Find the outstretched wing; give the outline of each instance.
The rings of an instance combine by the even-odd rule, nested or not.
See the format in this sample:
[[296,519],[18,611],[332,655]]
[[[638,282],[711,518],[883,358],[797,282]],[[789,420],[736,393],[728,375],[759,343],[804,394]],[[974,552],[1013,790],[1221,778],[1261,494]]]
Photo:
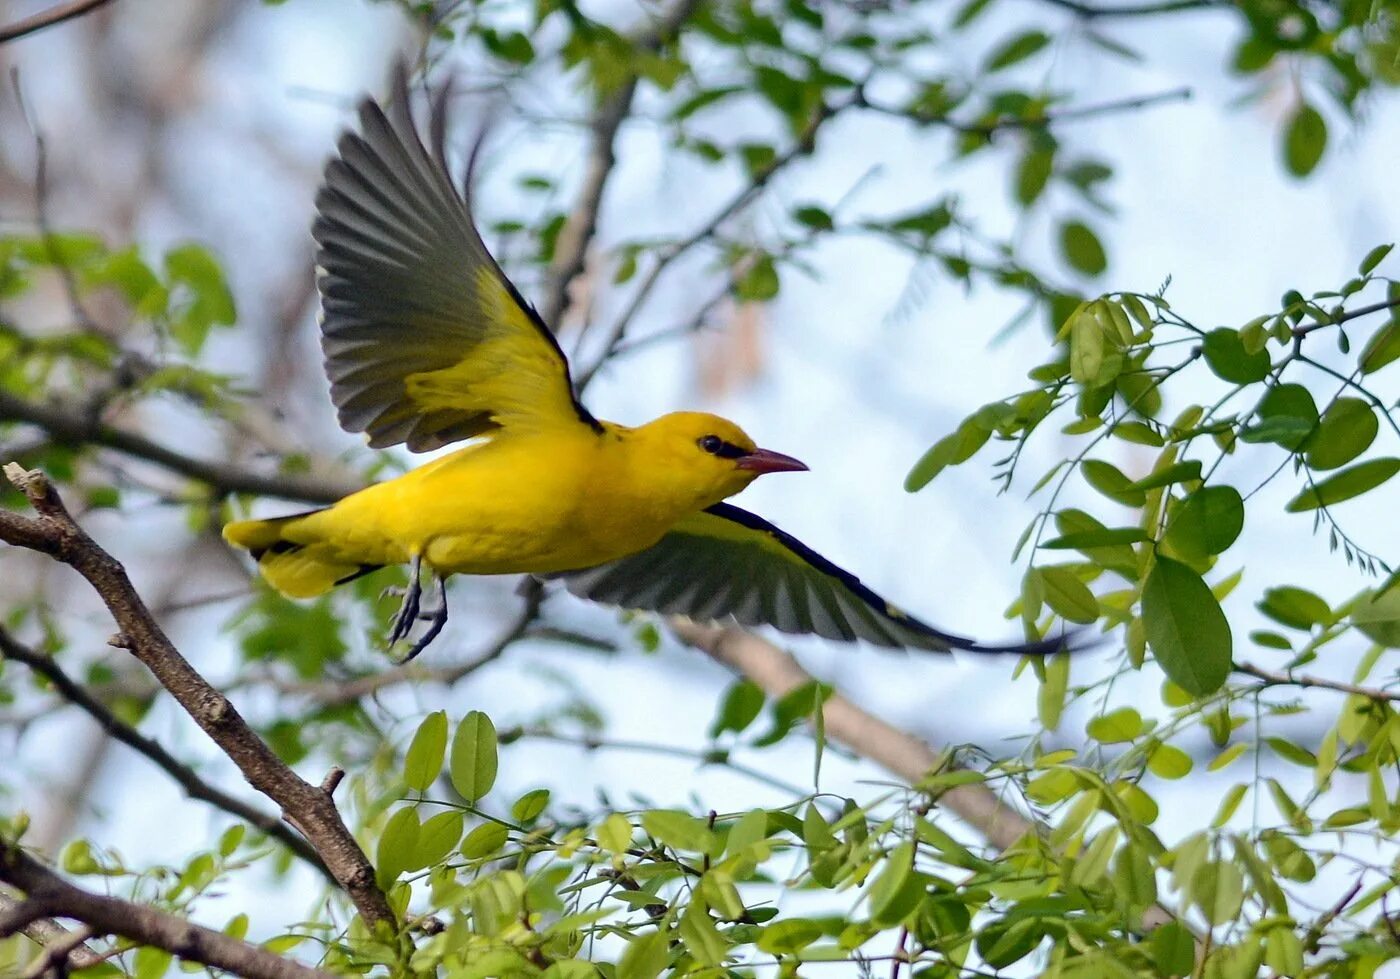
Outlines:
[[979,653],[1048,654],[1065,647],[1063,638],[1025,644],[987,645],[941,631],[896,608],[850,574],[767,521],[738,507],[721,503],[684,519],[652,548],[611,563],[558,576],[573,594],[606,604],[683,615],[698,620],[733,620],[745,626],[768,625],[791,634],[814,634],[834,640],[865,640],[879,646],[945,652],[956,649]]
[[562,426],[598,424],[574,397],[566,359],[553,336],[492,259],[474,225],[469,204],[454,188],[443,154],[442,98],[433,106],[433,154],[421,142],[410,113],[406,75],[401,65],[385,107],[366,99],[359,110],[360,131],[345,133],[326,169],[317,200],[318,284],[322,300],[322,347],[341,426],[351,432],[366,432],[373,447],[404,443],[415,452],[431,449],[499,427],[538,430]]

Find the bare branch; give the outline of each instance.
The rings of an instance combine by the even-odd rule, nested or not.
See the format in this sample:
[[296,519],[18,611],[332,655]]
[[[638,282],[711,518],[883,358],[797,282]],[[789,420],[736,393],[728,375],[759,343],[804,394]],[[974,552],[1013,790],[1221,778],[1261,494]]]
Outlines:
[[84,532],[66,511],[55,488],[40,472],[27,472],[12,464],[5,467],[6,476],[24,492],[39,517],[32,519],[0,511],[0,540],[46,554],[78,571],[98,593],[121,630],[111,643],[129,650],[238,767],[250,784],[273,800],[304,834],[369,925],[395,919],[365,854],[341,818],[330,796],[294,773],[248,725],[229,700],[203,678],[170,642],[130,582],[123,567]]
[[[276,955],[259,947],[158,910],[128,901],[94,894],[71,885],[11,843],[0,841],[0,879],[26,893],[28,899],[20,905],[41,909],[42,913],[80,920],[95,933],[116,935],[166,950],[183,959],[222,969],[250,979],[330,979],[330,974]],[[0,920],[0,938],[7,937],[4,923]]]
[[[588,249],[595,234],[604,191],[616,162],[614,147],[619,128],[630,112],[640,78],[634,72],[620,82],[614,91],[603,98],[590,123],[590,148],[587,168],[577,204],[559,235],[549,273],[541,312],[544,322],[556,331],[569,305],[569,287],[585,267]],[[635,35],[632,40],[637,50],[654,51],[671,42],[700,5],[701,0],[678,0],[668,14],[657,24]]]
[[[825,737],[876,763],[913,786],[931,772],[947,766],[948,758],[925,742],[862,709],[835,692],[823,703]],[[737,629],[700,625],[680,617],[669,621],[673,634],[758,685],[771,698],[779,698],[813,679],[789,653],[759,637]],[[939,795],[935,804],[960,816],[997,850],[1006,850],[1026,836],[1040,836],[1041,826],[1009,805],[984,784],[969,783],[951,787]],[[1155,904],[1143,912],[1143,927],[1150,929],[1178,919],[1169,909]]]
[[38,405],[0,390],[0,421],[23,422],[41,427],[55,441],[76,446],[93,445],[107,447],[207,484],[220,493],[246,493],[318,504],[331,503],[363,487],[352,483],[290,475],[261,475],[229,464],[195,459],[156,443],[141,435],[116,428],[84,413],[52,405]]
[[111,0],[71,0],[71,2],[60,4],[27,18],[22,19],[5,27],[0,27],[0,44],[6,43],[89,13],[111,2]]
[[1296,674],[1291,671],[1282,672],[1268,670],[1246,662],[1234,664],[1234,671],[1263,680],[1262,687],[1289,686],[1304,688],[1327,689],[1359,696],[1378,702],[1400,702],[1400,692],[1370,687],[1304,674]]
[[1045,0],[1053,5],[1070,11],[1084,20],[1154,16],[1192,10],[1227,6],[1220,0],[1154,0],[1150,2],[1127,4],[1116,6],[1105,6],[1072,0]]
[[960,133],[990,137],[1001,131],[1010,130],[1039,130],[1060,124],[1150,108],[1165,103],[1189,100],[1193,93],[1189,87],[1180,87],[1162,92],[1055,110],[1049,110],[1038,116],[1024,117],[1014,116],[997,118],[989,122],[963,122],[946,113],[929,113],[870,101],[862,96],[860,103],[861,107],[880,114],[901,118],[922,126],[942,126]]
[[259,828],[276,839],[298,856],[334,880],[314,849],[276,816],[261,811],[207,783],[192,769],[175,758],[162,746],[124,722],[64,672],[52,658],[17,641],[4,627],[0,625],[0,658],[21,662],[50,681],[62,698],[83,710],[96,721],[109,736],[142,754],[164,771],[192,798],[209,803]]
[[858,89],[853,97],[837,105],[822,104],[814,113],[791,147],[758,170],[747,183],[702,225],[685,238],[672,244],[662,252],[634,292],[630,301],[614,323],[603,350],[593,364],[578,375],[576,386],[580,391],[589,384],[604,364],[608,362],[626,337],[632,323],[649,298],[661,277],[675,261],[701,243],[712,238],[723,224],[753,201],[776,175],[794,161],[812,153],[818,130],[834,116],[851,107],[864,104],[864,93]]
[[70,931],[46,915],[35,913],[41,910],[26,906],[26,902],[16,900],[4,893],[0,893],[0,935],[20,932],[47,949],[64,945],[68,964],[75,968],[96,964],[103,958],[85,944],[86,938],[80,938],[75,944],[74,939],[79,933]]

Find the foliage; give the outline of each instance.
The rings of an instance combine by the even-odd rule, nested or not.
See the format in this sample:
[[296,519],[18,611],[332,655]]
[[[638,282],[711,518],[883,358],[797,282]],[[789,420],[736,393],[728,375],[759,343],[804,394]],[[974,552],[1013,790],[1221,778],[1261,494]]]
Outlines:
[[[1041,68],[1063,53],[1138,59],[1102,27],[1124,13],[1063,0],[1071,25],[1001,2],[822,5],[793,0],[696,4],[668,31],[664,8],[642,28],[551,0],[533,5],[400,3],[431,31],[430,55],[457,52],[507,92],[563,89],[589,112],[637,89],[672,154],[723,169],[736,188],[700,229],[610,241],[603,280],[626,299],[617,318],[587,334],[585,371],[674,331],[632,337],[633,318],[680,255],[702,249],[714,263],[689,332],[721,301],[772,302],[823,243],[842,235],[892,244],[917,257],[923,272],[1016,295],[1049,326],[1048,353],[1024,390],[983,404],[928,450],[907,476],[911,492],[988,449],[1002,491],[1015,485],[1033,435],[1060,440],[1067,456],[1032,484],[1042,508],[1015,550],[1027,569],[1009,614],[1036,636],[1071,624],[1107,633],[1111,663],[1058,656],[1021,666],[1021,682],[1038,684],[1038,717],[1011,750],[954,751],[915,784],[873,785],[858,799],[820,791],[829,685],[813,682],[775,699],[741,678],[720,701],[705,744],[675,751],[783,792],[784,804],[717,813],[696,799],[681,807],[602,786],[595,807],[560,806],[543,786],[506,798],[497,781],[524,740],[610,748],[594,700],[617,693],[570,690],[566,705],[526,722],[505,706],[487,713],[422,710],[386,731],[362,700],[402,678],[452,685],[475,670],[389,674],[375,639],[387,609],[381,576],[310,604],[255,591],[229,619],[235,696],[261,704],[253,724],[286,762],[339,764],[351,773],[338,796],[398,917],[396,929],[366,925],[338,892],[261,942],[268,949],[345,974],[647,979],[660,975],[903,971],[930,979],[1000,973],[1060,976],[1367,976],[1400,953],[1391,911],[1400,723],[1388,657],[1400,644],[1400,592],[1393,563],[1346,521],[1352,499],[1393,499],[1400,457],[1393,377],[1400,354],[1400,290],[1387,244],[1364,256],[1354,278],[1327,292],[1289,291],[1277,307],[1238,327],[1204,328],[1170,303],[1167,290],[1096,294],[1113,265],[1102,235],[1116,163],[1073,139],[1074,121],[1149,110],[1176,92],[1102,103],[1036,83]],[[170,460],[98,431],[125,408],[176,405],[211,435],[239,426],[254,399],[233,385],[218,345],[237,313],[219,258],[194,243],[158,252],[80,232],[0,234],[0,421],[17,457],[123,516],[152,502],[182,505],[193,540],[243,499],[213,478],[181,478],[177,492],[130,477],[112,451],[161,467]],[[1393,0],[1315,5],[1279,0],[1164,0],[1141,17],[1209,8],[1237,37],[1232,66],[1258,97],[1287,88],[1290,107],[1277,135],[1279,165],[1305,179],[1337,146],[1335,134],[1400,81],[1400,9]],[[1041,271],[954,197],[917,187],[896,214],[857,213],[844,187],[821,199],[764,195],[785,171],[827,153],[830,120],[857,113],[943,138],[948,157],[997,160],[1019,216],[1049,228],[1057,265]],[[94,837],[69,841],[57,864],[80,884],[188,916],[298,858],[240,818],[180,865],[132,866]],[[69,642],[83,615],[65,595],[35,589],[3,609],[6,629],[26,630],[123,723],[142,726],[158,693],[147,677]],[[490,216],[514,274],[529,282],[557,271],[573,205],[564,173],[519,172],[526,208]],[[1338,567],[1239,567],[1242,536],[1279,514],[1300,532],[1326,533]],[[973,786],[1030,820],[1031,832],[995,847],[939,805]],[[0,708],[46,714],[65,709],[55,687],[8,660],[0,677]],[[548,621],[531,597],[476,666],[527,636],[611,648]],[[1191,832],[1168,837],[1158,826],[1164,785],[1190,784],[1198,813]],[[83,972],[158,977],[172,966],[171,952],[150,945]],[[55,284],[65,295],[63,323],[29,323],[23,304]],[[808,746],[812,775],[763,771],[775,745]],[[1139,671],[1163,671],[1159,703],[1121,692]],[[28,817],[6,799],[0,842],[29,841]],[[660,642],[654,623],[632,624],[619,641],[629,655]],[[42,405],[81,409],[80,431],[36,422]],[[1329,603],[1323,579],[1356,570],[1351,596]],[[31,953],[17,938],[0,941],[0,969]],[[286,473],[306,468],[307,459],[266,446]],[[1073,703],[1089,705],[1084,731],[1065,730]],[[1342,649],[1362,650],[1350,676],[1336,678]],[[1269,625],[1244,631],[1244,594]],[[1277,764],[1306,771],[1310,789],[1278,775]],[[223,930],[242,939],[250,918],[236,911]],[[750,113],[760,124],[734,128],[731,113]]]

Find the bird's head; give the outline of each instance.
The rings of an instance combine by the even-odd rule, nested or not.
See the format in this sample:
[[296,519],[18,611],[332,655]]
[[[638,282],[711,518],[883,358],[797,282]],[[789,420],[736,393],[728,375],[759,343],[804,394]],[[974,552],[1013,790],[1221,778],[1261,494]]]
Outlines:
[[741,491],[759,476],[766,473],[808,470],[807,466],[795,458],[770,450],[758,448],[752,439],[733,422],[712,414],[695,412],[678,412],[665,415],[632,431],[631,435],[658,476],[694,493],[694,506],[703,508]]

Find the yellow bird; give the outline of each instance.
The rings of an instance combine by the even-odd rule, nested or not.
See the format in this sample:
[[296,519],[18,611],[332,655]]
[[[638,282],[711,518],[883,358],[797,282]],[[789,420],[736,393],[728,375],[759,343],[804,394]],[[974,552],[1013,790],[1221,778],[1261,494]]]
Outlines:
[[[389,634],[390,645],[406,638],[419,619],[429,623],[405,659],[431,643],[447,619],[445,579],[452,574],[523,574],[562,580],[571,593],[623,607],[903,648],[1025,654],[1053,652],[1061,640],[989,647],[939,630],[894,607],[851,575],[761,518],[724,502],[763,474],[808,468],[790,456],[761,448],[731,421],[708,414],[679,411],[635,428],[596,419],[575,397],[567,361],[554,336],[492,258],[474,225],[469,199],[452,184],[443,149],[443,99],[433,107],[431,154],[420,139],[410,113],[406,76],[399,71],[388,103],[362,102],[359,131],[343,135],[316,200],[322,347],[341,426],[367,435],[371,446],[425,451],[468,439],[466,446],[399,477],[365,488],[326,508],[279,518],[229,523],[223,537],[253,555],[265,580],[287,597],[309,598],[383,566],[411,563],[410,585]],[[421,611],[421,573],[426,565],[437,582],[437,608]]]

